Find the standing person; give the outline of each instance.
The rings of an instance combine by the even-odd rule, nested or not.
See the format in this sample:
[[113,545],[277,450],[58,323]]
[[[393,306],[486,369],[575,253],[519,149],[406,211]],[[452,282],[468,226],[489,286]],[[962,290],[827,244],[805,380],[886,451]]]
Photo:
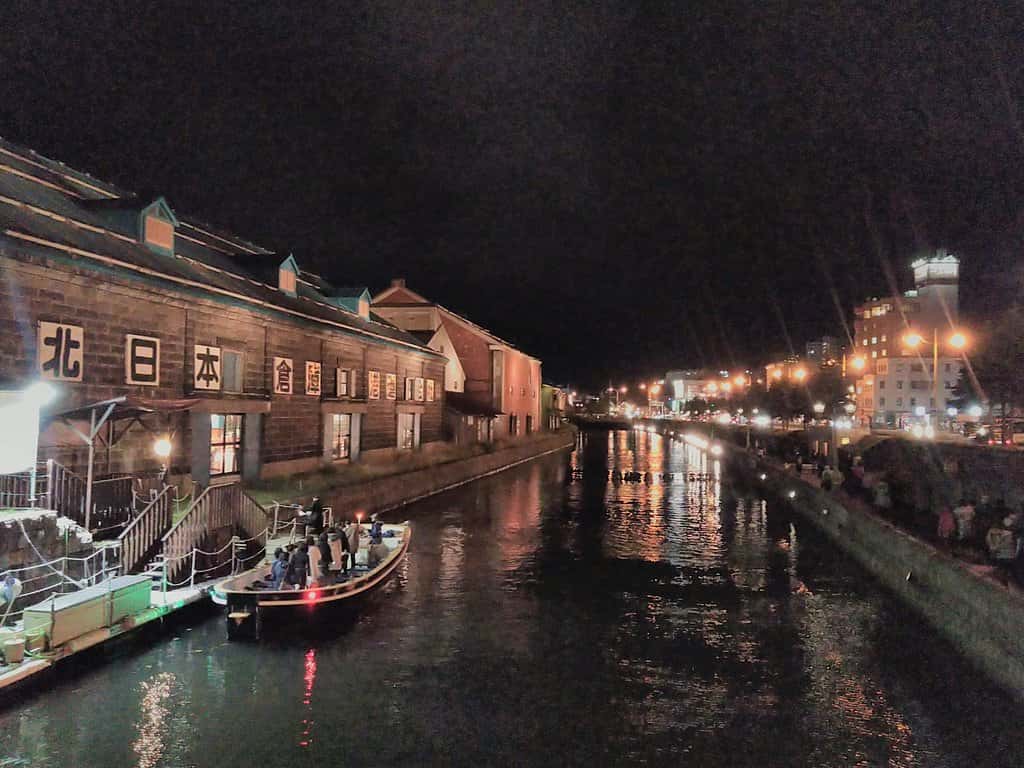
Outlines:
[[370,533],[371,541],[378,544],[381,541],[383,534],[382,524],[375,514],[373,515]]
[[323,528],[324,522],[324,508],[319,496],[314,495],[310,506],[307,511],[306,518],[306,525],[310,527],[311,533],[316,534],[320,533]]
[[356,560],[360,545],[360,535],[362,530],[357,516],[346,528],[344,532],[347,539],[351,557],[352,569],[355,570]]
[[948,546],[953,536],[957,529],[956,519],[948,506],[944,506],[939,514],[938,521],[937,535],[939,540],[943,545]]
[[308,553],[308,544],[302,543],[291,557],[289,564],[287,581],[291,584],[294,585],[299,589],[306,589],[310,559]]
[[956,520],[958,541],[964,542],[968,541],[973,537],[974,527],[975,510],[974,506],[964,499],[960,499],[957,506],[952,512]]
[[320,576],[320,583],[325,584],[330,583],[330,569],[333,558],[330,544],[326,530],[320,534],[318,542],[318,548],[320,556],[319,562]]
[[271,576],[272,585],[275,590],[279,590],[284,582],[288,573],[289,561],[288,554],[283,549],[279,548],[275,551],[275,558],[272,565]]
[[826,466],[821,475],[821,488],[826,492],[830,492],[833,488],[833,476],[831,467]]

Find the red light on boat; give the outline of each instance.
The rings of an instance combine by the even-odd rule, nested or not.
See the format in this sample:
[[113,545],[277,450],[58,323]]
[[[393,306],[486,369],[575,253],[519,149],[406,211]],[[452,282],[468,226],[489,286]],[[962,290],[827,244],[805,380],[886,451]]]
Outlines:
[[307,601],[312,601],[316,600],[319,596],[319,592],[315,590],[311,591],[305,592],[305,597]]

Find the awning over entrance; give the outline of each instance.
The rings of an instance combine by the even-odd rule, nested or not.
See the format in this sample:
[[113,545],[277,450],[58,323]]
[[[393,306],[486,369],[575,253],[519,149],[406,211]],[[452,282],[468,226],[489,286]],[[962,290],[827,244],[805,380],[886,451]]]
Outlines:
[[136,419],[146,414],[157,413],[175,413],[189,410],[198,403],[199,399],[154,399],[123,396],[73,408],[50,416],[50,418],[68,421],[80,421],[91,420],[94,413],[105,414],[103,420],[120,421],[126,419]]
[[[110,450],[136,422],[143,426],[142,417],[151,414],[172,414],[188,411],[200,401],[196,399],[154,399],[123,396],[77,407],[48,416],[46,420],[62,422],[89,447],[86,485],[85,526],[89,530],[91,515],[95,449],[97,438]],[[85,433],[72,422],[90,422]],[[117,422],[126,422],[118,435]],[[108,432],[105,437],[100,434],[105,426]]]

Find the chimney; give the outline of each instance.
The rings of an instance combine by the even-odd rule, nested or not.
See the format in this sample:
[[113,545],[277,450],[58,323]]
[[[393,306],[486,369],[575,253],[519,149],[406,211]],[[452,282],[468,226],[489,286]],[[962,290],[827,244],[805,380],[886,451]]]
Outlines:
[[404,278],[395,278],[391,280],[391,287],[396,288],[406,288],[406,282]]

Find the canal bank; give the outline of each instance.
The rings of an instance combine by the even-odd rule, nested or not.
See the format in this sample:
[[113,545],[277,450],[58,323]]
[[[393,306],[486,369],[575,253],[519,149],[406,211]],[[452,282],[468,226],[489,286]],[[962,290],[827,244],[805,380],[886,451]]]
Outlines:
[[[770,461],[756,459],[743,448],[728,442],[728,433],[720,444],[732,456],[736,470],[748,481],[791,506],[842,550],[847,553],[948,640],[963,655],[1019,701],[1024,700],[1024,600],[1018,591],[1007,587],[948,554],[902,530],[870,511],[865,505],[822,491],[816,484]],[[658,424],[658,432],[698,432],[708,434],[708,424]]]
[[417,463],[405,469],[401,464],[393,465],[394,471],[380,472],[367,479],[342,473],[289,478],[290,486],[301,490],[282,498],[275,497],[273,488],[254,489],[255,497],[268,504],[274,501],[295,504],[308,504],[315,494],[338,514],[360,513],[364,514],[389,512],[400,507],[511,468],[542,456],[572,448],[576,439],[576,429],[565,428],[551,433],[540,433],[496,446],[477,446],[470,455],[424,454]]

